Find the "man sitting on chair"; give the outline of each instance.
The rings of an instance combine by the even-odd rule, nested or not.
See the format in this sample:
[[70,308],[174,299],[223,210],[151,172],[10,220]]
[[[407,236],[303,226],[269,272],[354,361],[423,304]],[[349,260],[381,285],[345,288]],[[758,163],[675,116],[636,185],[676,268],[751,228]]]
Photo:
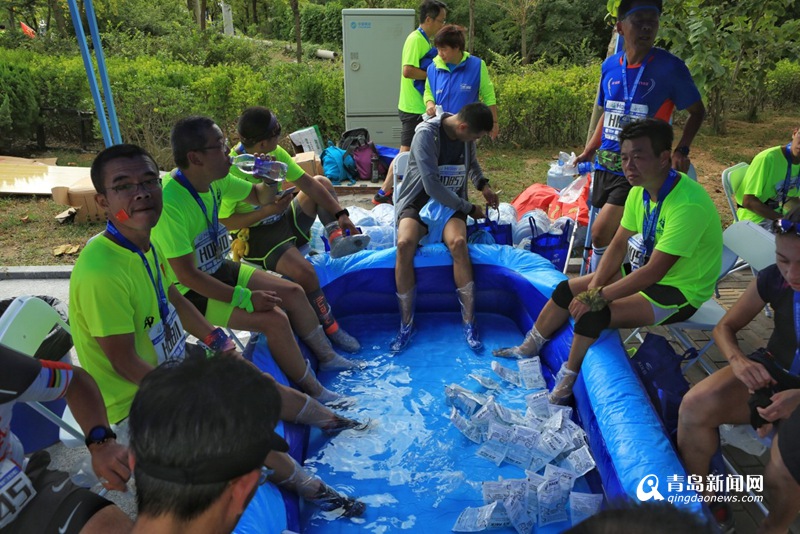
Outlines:
[[467,214],[476,219],[484,218],[483,208],[467,201],[467,178],[481,191],[487,203],[497,209],[498,200],[476,159],[475,141],[492,131],[494,122],[491,110],[483,103],[473,103],[462,108],[457,115],[445,114],[418,125],[412,141],[407,172],[396,205],[398,231],[395,275],[401,318],[400,331],[389,347],[395,352],[402,350],[407,344],[413,333],[414,304],[415,296],[414,257],[420,240],[427,234],[436,242],[444,241],[453,257],[455,282],[462,313],[463,325],[466,341],[474,351],[482,347],[475,324],[474,309],[475,293],[472,268],[467,247],[466,226]]
[[122,533],[131,531],[132,522],[129,517],[111,502],[87,489],[76,486],[70,481],[68,473],[47,469],[51,458],[46,451],[36,451],[23,470],[24,455],[22,443],[10,430],[13,406],[17,402],[47,401],[65,398],[84,434],[88,436],[86,441],[94,471],[105,489],[123,491],[130,476],[127,448],[116,442],[116,437],[110,429],[101,393],[91,376],[83,370],[65,363],[35,359],[0,344],[0,460],[0,495],[2,502],[0,509],[0,531],[4,534],[46,533],[83,534],[115,532]]
[[800,194],[800,128],[794,128],[792,140],[789,144],[770,148],[761,152],[754,157],[738,190],[734,192],[738,205],[737,216],[739,220],[750,220],[771,231],[773,222],[779,219],[797,205]]
[[606,328],[631,328],[687,320],[712,294],[721,266],[722,237],[720,221],[712,200],[701,185],[671,168],[672,126],[658,119],[647,119],[627,125],[620,133],[622,167],[628,181],[633,187],[627,198],[621,224],[595,273],[560,282],[521,345],[494,351],[495,356],[528,357],[538,354],[543,344],[572,317],[575,321],[574,336],[568,359],[560,369],[550,399],[552,403],[566,403],[570,399],[574,383],[588,349]]

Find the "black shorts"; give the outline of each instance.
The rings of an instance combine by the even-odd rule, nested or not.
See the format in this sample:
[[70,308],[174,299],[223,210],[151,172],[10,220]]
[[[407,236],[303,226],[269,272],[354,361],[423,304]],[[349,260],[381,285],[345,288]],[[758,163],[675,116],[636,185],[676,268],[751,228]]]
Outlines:
[[13,522],[0,531],[4,534],[53,533],[58,532],[62,534],[77,534],[98,511],[113,503],[87,489],[74,485],[71,481],[68,473],[48,469],[50,457],[46,451],[39,451],[32,456],[25,473],[31,481],[37,493]]
[[[240,263],[225,259],[217,271],[209,275],[214,278],[232,287],[236,286],[238,282],[239,272],[241,265]],[[190,289],[184,296],[205,316],[208,304],[208,298]]]
[[686,298],[680,290],[672,286],[658,284],[654,284],[639,292],[650,302],[653,307],[656,323],[658,325],[664,325],[684,321],[690,318],[698,309],[689,304]]
[[789,418],[780,422],[779,427],[779,436],[778,445],[780,454],[787,469],[798,484],[800,484],[800,447],[797,446],[800,444],[800,409],[796,409]]
[[596,170],[593,175],[591,203],[594,208],[602,208],[606,203],[618,206],[624,206],[629,192],[632,187],[624,176],[620,176],[610,172],[601,170]]
[[250,227],[248,243],[249,248],[248,255],[243,258],[247,261],[258,265],[263,269],[275,271],[280,258],[286,251],[295,246],[299,247],[310,241],[310,231],[315,219],[304,213],[298,202],[295,198],[277,222]]
[[[411,218],[415,220],[427,230],[427,225],[422,220],[419,214],[422,209],[430,198],[425,194],[420,194],[402,209],[397,218],[398,224],[400,220],[407,218]],[[466,222],[467,215],[457,210],[449,219],[456,218]]]
[[412,141],[416,126],[423,121],[422,114],[407,113],[403,111],[398,110],[399,117],[402,125],[401,136],[401,146],[410,146]]

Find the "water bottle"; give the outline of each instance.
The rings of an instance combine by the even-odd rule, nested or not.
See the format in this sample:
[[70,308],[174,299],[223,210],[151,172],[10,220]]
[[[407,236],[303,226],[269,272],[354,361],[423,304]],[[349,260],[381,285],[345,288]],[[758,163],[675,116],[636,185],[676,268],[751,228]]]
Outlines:
[[595,169],[593,162],[588,161],[584,162],[578,163],[577,168],[578,174],[582,175],[587,174],[594,171]]
[[288,166],[284,163],[266,158],[262,158],[249,154],[241,154],[232,158],[231,162],[244,173],[254,176],[261,179],[271,185],[276,184],[285,180]]
[[378,165],[379,161],[377,154],[373,153],[371,159],[371,183],[377,183],[380,181],[380,177]]

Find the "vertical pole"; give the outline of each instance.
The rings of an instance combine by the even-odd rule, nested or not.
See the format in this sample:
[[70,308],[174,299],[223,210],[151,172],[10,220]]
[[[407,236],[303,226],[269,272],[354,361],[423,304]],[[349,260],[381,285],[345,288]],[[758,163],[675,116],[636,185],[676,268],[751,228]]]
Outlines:
[[102,100],[94,73],[94,69],[84,33],[84,30],[80,14],[77,5],[76,0],[68,0],[70,12],[88,80],[90,89],[96,108],[99,122],[105,145],[110,146],[114,144],[112,140]]
[[[105,98],[105,103],[108,113],[108,121],[110,122],[113,144],[121,144],[122,142],[117,116],[106,67],[105,59],[92,0],[85,0],[85,9],[92,39],[100,77],[103,88],[103,95]],[[101,112],[100,107],[97,112]],[[107,116],[103,113],[104,118]]]

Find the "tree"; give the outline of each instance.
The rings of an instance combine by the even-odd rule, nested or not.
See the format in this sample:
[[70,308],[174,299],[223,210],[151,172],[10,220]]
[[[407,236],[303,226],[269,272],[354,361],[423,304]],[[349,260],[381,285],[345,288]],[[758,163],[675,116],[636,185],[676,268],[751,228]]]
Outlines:
[[528,21],[531,11],[541,0],[508,0],[501,2],[495,4],[507,13],[520,30],[520,54],[522,58],[522,63],[527,64],[529,60],[527,49],[528,40],[527,35]]
[[710,122],[715,133],[725,133],[725,114],[730,97],[738,96],[744,104],[748,119],[755,120],[764,97],[766,75],[783,56],[797,57],[800,20],[787,18],[787,9],[794,7],[792,0],[763,0],[759,2],[719,2],[712,0],[675,0],[663,16],[660,35],[674,53],[685,60],[697,85],[706,99]]
[[296,44],[296,59],[297,63],[302,63],[302,50],[301,27],[299,0],[290,0],[291,8],[294,18],[294,33]]

